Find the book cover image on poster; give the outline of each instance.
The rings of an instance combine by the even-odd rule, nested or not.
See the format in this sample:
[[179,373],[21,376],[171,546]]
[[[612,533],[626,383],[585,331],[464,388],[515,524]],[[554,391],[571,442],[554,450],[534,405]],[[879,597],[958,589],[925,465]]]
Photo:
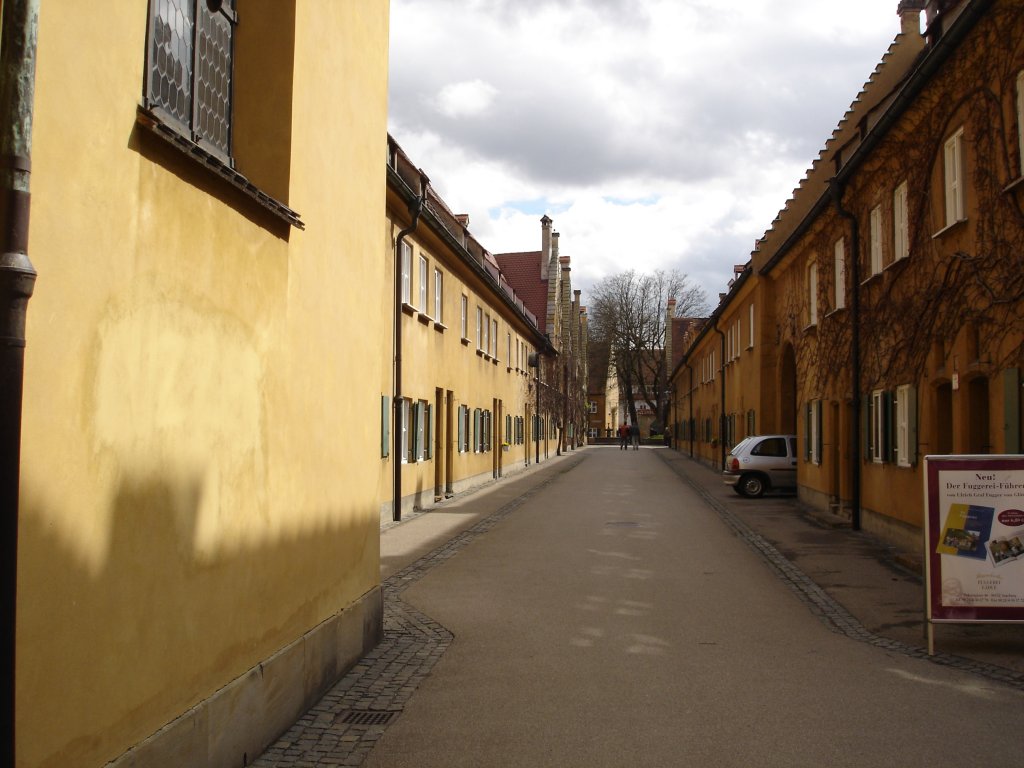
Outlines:
[[1013,533],[995,538],[990,542],[988,546],[992,561],[995,566],[1001,566],[1024,557],[1024,530],[1020,530]]
[[955,503],[950,505],[936,551],[939,554],[967,557],[984,560],[988,557],[988,542],[991,532],[995,508]]

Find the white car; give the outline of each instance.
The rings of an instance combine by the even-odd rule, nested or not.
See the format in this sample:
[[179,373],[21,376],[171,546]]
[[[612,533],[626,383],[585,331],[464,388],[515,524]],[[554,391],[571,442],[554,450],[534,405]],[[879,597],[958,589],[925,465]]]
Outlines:
[[739,494],[748,497],[761,497],[766,490],[791,490],[796,488],[797,468],[797,440],[795,435],[764,435],[747,437],[734,447],[726,458],[723,480]]

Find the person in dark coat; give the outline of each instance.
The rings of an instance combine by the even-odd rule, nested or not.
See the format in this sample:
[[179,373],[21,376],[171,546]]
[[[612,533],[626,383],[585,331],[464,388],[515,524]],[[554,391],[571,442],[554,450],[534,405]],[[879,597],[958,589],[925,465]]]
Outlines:
[[627,450],[630,433],[629,427],[625,421],[618,429],[619,443],[620,450]]

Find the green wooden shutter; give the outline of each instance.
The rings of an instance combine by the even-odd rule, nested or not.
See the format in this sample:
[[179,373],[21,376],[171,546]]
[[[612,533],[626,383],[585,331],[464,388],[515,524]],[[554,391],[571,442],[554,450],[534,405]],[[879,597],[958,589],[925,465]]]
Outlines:
[[465,439],[465,405],[459,405],[458,424],[458,450],[460,453],[464,451]]
[[862,396],[862,432],[863,456],[865,461],[872,462],[872,398],[870,394]]
[[1017,367],[1003,371],[1004,452],[1010,454],[1017,454],[1022,453],[1021,429],[1021,394],[1020,371]]
[[433,459],[433,440],[434,436],[433,423],[433,411],[434,409],[432,404],[427,404],[425,418],[425,439],[424,452],[427,459]]
[[811,461],[811,427],[813,415],[812,403],[808,401],[805,407],[805,413],[803,434],[804,450],[804,455],[805,461]]
[[823,463],[823,403],[819,399],[814,415],[816,422],[815,454],[819,463]]

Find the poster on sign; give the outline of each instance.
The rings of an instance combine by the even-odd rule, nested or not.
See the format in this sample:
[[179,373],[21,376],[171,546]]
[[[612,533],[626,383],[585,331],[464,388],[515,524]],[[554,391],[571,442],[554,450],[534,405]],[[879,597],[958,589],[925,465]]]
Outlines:
[[1024,456],[928,456],[925,460],[925,488],[926,510],[925,547],[927,606],[930,642],[932,622],[1024,622]]

